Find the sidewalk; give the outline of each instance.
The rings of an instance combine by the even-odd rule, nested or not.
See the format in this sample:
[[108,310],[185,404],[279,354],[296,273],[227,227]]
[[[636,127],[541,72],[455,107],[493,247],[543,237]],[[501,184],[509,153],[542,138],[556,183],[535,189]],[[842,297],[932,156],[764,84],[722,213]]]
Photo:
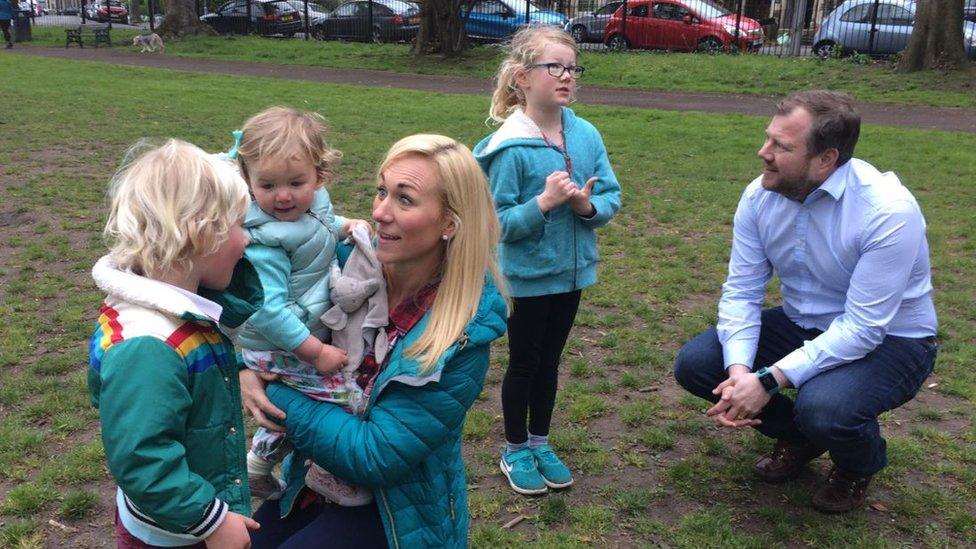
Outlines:
[[[488,80],[472,78],[385,72],[381,71],[343,69],[178,57],[173,56],[140,54],[120,49],[100,48],[74,49],[28,47],[15,50],[17,54],[113,63],[119,65],[141,66],[215,74],[267,77],[329,83],[398,88],[452,94],[491,95],[492,83]],[[680,111],[696,111],[708,113],[734,113],[766,117],[771,116],[778,97],[772,97],[738,94],[726,94],[605,88],[583,85],[578,94],[580,103]],[[858,107],[865,124],[976,133],[976,110],[872,103],[859,103]]]

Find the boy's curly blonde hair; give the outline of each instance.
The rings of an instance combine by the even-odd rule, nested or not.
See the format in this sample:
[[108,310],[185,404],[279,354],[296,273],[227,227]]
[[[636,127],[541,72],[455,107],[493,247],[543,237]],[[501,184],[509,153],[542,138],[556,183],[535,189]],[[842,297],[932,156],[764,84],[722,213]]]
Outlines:
[[284,107],[272,107],[253,116],[246,121],[242,129],[243,133],[238,150],[238,162],[245,179],[250,183],[248,167],[265,158],[281,155],[305,157],[315,165],[320,185],[331,183],[334,175],[334,168],[342,156],[340,152],[330,147],[326,140],[327,124],[324,118],[320,114]]
[[171,138],[160,146],[149,148],[146,143],[139,143],[131,148],[127,157],[134,159],[124,164],[113,178],[110,187],[110,212],[103,234],[110,248],[110,255],[120,268],[128,269],[151,278],[159,278],[168,273],[184,271],[192,267],[192,258],[213,254],[226,240],[233,225],[242,221],[250,200],[247,186],[232,164],[206,153],[194,145]]

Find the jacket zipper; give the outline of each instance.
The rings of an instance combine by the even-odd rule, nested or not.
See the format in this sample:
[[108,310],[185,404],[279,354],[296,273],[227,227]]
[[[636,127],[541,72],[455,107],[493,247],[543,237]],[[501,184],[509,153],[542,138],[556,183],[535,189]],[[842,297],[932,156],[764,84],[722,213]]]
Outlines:
[[394,518],[391,511],[390,511],[386,495],[384,490],[379,490],[380,495],[383,502],[384,509],[387,515],[393,536],[393,542],[394,548],[399,549],[399,543],[395,525]]
[[[573,237],[573,281],[572,286],[569,291],[571,292],[575,290],[578,282],[578,271],[577,228],[577,222],[575,212],[572,217]],[[573,170],[572,160],[568,153],[568,146],[565,134],[565,130],[561,129],[563,144],[561,149],[557,147],[557,150],[562,154],[566,166],[566,170],[572,178],[572,168]]]

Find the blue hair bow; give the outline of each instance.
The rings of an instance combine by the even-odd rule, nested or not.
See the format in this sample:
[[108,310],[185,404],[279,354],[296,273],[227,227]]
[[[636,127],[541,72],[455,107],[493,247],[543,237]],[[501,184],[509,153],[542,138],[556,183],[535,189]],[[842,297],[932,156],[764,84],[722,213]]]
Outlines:
[[243,135],[243,130],[236,130],[232,132],[234,139],[234,144],[230,150],[226,153],[226,157],[231,160],[236,160],[239,152],[239,149]]

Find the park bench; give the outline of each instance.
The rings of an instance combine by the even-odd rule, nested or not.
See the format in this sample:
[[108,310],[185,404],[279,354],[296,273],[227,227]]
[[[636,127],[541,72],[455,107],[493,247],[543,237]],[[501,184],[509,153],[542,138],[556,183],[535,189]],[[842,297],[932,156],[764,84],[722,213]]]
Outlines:
[[[90,33],[92,37],[91,44],[95,47],[99,47],[100,43],[112,47],[110,32],[110,28],[104,27],[102,28],[92,28]],[[81,26],[74,28],[69,28],[65,29],[66,37],[65,47],[67,48],[73,43],[77,44],[80,48],[84,47],[83,37],[85,29]]]

